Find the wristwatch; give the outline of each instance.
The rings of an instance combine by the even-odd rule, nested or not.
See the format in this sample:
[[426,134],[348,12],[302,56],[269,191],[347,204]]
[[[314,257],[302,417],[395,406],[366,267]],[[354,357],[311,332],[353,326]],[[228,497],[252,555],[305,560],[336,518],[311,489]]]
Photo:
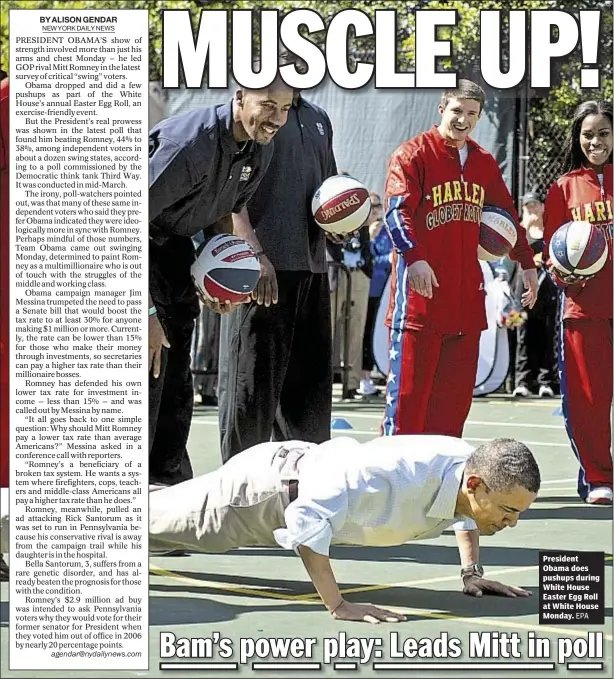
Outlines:
[[483,578],[484,574],[484,570],[482,566],[476,563],[477,564],[471,564],[461,568],[461,577],[463,581],[467,578],[472,577],[476,577]]

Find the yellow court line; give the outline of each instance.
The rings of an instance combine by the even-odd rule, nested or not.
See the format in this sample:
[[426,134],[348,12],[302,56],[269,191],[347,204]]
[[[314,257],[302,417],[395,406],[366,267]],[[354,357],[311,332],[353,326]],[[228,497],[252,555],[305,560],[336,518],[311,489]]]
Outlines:
[[[447,582],[458,580],[459,575],[453,575],[427,579],[384,584],[368,585],[344,589],[339,590],[342,594],[357,593],[402,587],[413,587],[421,585]],[[488,570],[488,577],[501,575],[511,573],[517,573],[539,569],[539,565],[535,565],[522,567],[514,567],[496,570]],[[297,595],[302,599],[317,597],[317,593],[309,593],[311,594]],[[612,556],[605,556],[605,561],[612,560]]]
[[[340,589],[341,594],[359,593],[404,587],[413,587],[421,585],[447,582],[459,580],[459,575],[453,575],[419,580],[405,581],[393,583],[368,585],[350,588]],[[516,573],[524,571],[539,569],[539,565],[532,565],[534,566],[517,567],[488,571],[489,578],[491,576],[509,573]],[[308,593],[310,594],[296,595],[301,599],[306,599],[320,596],[316,593]]]
[[[453,620],[460,623],[471,624],[490,627],[491,629],[499,627],[519,629],[571,636],[588,637],[588,631],[553,627],[544,625],[534,625],[527,623],[505,621],[481,617],[469,617],[435,611],[398,606],[392,606],[391,610],[430,619]],[[252,595],[257,597],[289,601],[305,605],[314,604],[321,605],[321,601],[310,597],[318,597],[318,595],[286,595],[222,584],[217,582],[187,577],[158,567],[153,566],[149,569],[155,574],[172,578],[188,584],[240,594]],[[456,580],[457,576],[445,578],[435,578],[428,580],[416,581],[412,584],[423,584],[452,579]],[[491,573],[496,574],[512,571],[528,570],[536,567],[532,566],[514,569],[504,569]],[[344,593],[348,593],[360,591],[367,591],[367,588],[351,588],[340,591]],[[612,642],[612,636],[604,632],[603,639]],[[378,586],[381,590],[387,586]],[[371,591],[376,586],[370,586]]]
[[205,588],[259,597],[284,600],[293,601],[297,600],[295,595],[284,594],[266,591],[255,587],[244,587],[220,583],[215,581],[193,578],[186,576],[155,566],[150,565],[149,569],[152,574],[179,580],[187,584],[199,586]]

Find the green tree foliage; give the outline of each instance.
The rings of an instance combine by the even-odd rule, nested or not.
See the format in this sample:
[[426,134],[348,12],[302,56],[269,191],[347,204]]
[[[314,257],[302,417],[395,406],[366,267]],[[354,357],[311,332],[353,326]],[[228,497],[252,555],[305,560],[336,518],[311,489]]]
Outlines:
[[[532,91],[526,86],[515,93],[529,98],[528,114],[531,161],[539,168],[547,167],[557,155],[572,111],[580,101],[593,97],[612,98],[612,64],[613,42],[612,0],[544,0],[483,0],[479,2],[432,0],[359,2],[352,0],[325,1],[321,0],[261,0],[243,1],[175,0],[168,2],[161,0],[42,0],[38,2],[21,0],[3,0],[1,11],[2,68],[10,72],[8,61],[8,13],[10,9],[104,9],[111,8],[147,9],[149,13],[150,78],[159,81],[161,71],[162,9],[192,9],[195,28],[201,9],[253,9],[255,16],[256,37],[259,12],[264,9],[277,9],[281,16],[297,8],[316,10],[327,25],[335,14],[344,9],[358,9],[373,18],[377,9],[395,9],[397,13],[397,56],[399,70],[413,70],[415,54],[415,28],[414,13],[417,8],[457,10],[458,22],[455,27],[439,27],[439,38],[453,41],[452,57],[440,60],[440,67],[470,77],[478,77],[480,62],[480,11],[488,9],[504,10],[504,27],[502,39],[504,69],[508,52],[505,18],[508,10],[521,9],[527,12],[534,9],[564,10],[578,17],[578,11],[601,8],[601,18],[598,60],[602,85],[598,91],[582,90],[579,82],[582,57],[580,46],[569,56],[556,62],[553,86],[547,91]],[[373,37],[357,38],[350,36],[351,60],[373,61],[375,43]],[[315,43],[324,44],[325,32],[309,36]],[[542,178],[538,184],[550,181]]]

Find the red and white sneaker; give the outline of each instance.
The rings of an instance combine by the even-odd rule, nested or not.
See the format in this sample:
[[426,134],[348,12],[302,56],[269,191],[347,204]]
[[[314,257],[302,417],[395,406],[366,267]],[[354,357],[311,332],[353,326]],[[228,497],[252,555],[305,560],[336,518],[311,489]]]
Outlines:
[[613,493],[612,489],[605,487],[597,487],[589,492],[588,496],[586,500],[587,504],[600,505],[607,505],[611,506],[613,503]]

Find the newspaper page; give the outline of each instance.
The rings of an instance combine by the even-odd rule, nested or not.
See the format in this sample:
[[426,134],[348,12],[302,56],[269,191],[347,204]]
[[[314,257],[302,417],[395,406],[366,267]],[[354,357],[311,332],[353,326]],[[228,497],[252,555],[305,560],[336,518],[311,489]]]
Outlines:
[[147,382],[145,306],[147,302],[147,174],[148,18],[146,10],[84,12],[28,9],[10,11],[11,114],[10,267],[12,342],[10,375],[11,443],[11,564],[10,669],[89,669],[94,658],[107,667],[145,669],[148,664],[147,490]]
[[[612,476],[609,415],[612,395],[612,2],[442,3],[149,0],[44,2],[7,0],[2,8],[1,119],[1,226],[0,676],[154,677],[179,676],[491,676],[612,677]],[[427,316],[447,289],[464,237],[478,239],[487,328],[480,331],[472,407],[455,436],[385,438],[392,434],[434,433],[457,409],[466,353],[460,353],[424,383],[412,376],[411,388],[431,399],[437,382],[446,385],[429,426],[400,431],[400,378],[426,367],[469,332],[432,333],[413,364],[408,359],[410,338],[425,330],[403,325],[417,298]],[[455,449],[516,441],[530,452],[510,491],[509,469],[432,473],[423,462],[425,439],[447,460]],[[538,313],[522,306],[521,295],[532,293],[531,267],[509,256],[523,229],[532,252]],[[522,354],[522,344],[538,326],[548,326],[540,356]],[[482,313],[460,298],[444,314],[463,323]],[[564,249],[542,246],[553,220],[568,233]],[[259,445],[227,453],[230,412],[239,437]],[[424,161],[424,142],[401,146],[432,133],[442,152]],[[316,244],[324,229],[329,270],[319,269]],[[476,268],[468,259],[454,283],[462,291]],[[332,365],[333,390],[317,381],[324,363]],[[331,174],[339,187],[327,196],[319,189]],[[400,463],[387,465],[394,445],[404,446]],[[460,80],[480,85],[481,90],[462,90]],[[424,255],[417,270],[409,249]],[[254,377],[257,356],[268,368]],[[287,536],[300,523],[300,540]]]

